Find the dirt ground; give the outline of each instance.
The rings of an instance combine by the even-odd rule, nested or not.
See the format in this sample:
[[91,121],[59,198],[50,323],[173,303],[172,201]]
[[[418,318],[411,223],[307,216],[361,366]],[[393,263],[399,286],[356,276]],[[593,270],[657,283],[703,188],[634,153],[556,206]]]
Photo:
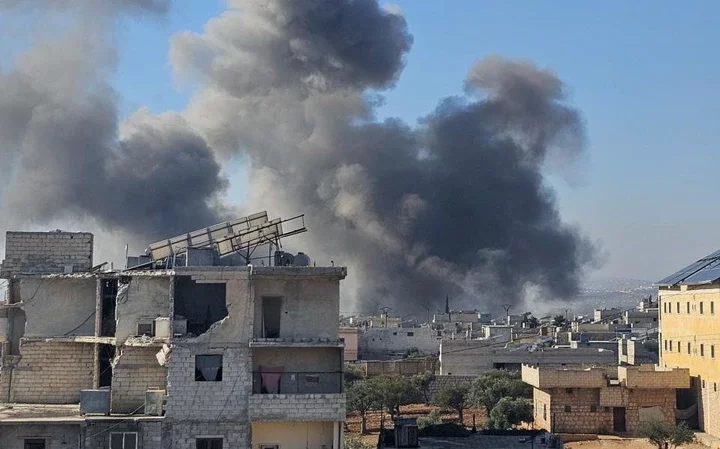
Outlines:
[[[625,439],[609,437],[600,437],[601,439],[590,441],[584,441],[565,443],[564,446],[567,449],[657,449],[656,446],[652,445],[647,439]],[[681,449],[709,449],[705,446],[698,443],[692,443],[694,444],[683,445]]]

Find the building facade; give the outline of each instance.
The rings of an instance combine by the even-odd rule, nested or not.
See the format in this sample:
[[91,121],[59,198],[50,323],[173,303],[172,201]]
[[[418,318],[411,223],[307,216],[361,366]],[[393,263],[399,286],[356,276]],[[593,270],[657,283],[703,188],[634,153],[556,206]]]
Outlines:
[[104,271],[92,266],[92,234],[54,233],[8,233],[2,275],[8,282],[8,300],[0,309],[2,356],[0,378],[0,447],[10,449],[71,447],[117,449],[341,448],[346,399],[343,390],[343,344],[339,337],[339,283],[347,274],[343,267],[278,266],[217,266],[213,258],[187,257],[186,265],[162,269]]
[[720,339],[717,331],[720,327],[720,274],[717,269],[720,259],[720,250],[659,281],[660,337],[660,365],[668,367],[681,367],[689,369],[692,380],[691,390],[682,399],[681,408],[697,407],[697,414],[690,420],[697,428],[715,437],[720,439]]
[[629,367],[606,366],[583,369],[546,366],[522,365],[522,379],[533,387],[534,415],[535,426],[554,432],[575,433],[603,433],[634,434],[642,422],[652,420],[675,422],[676,390],[689,387],[689,371],[685,369],[657,369],[653,366]]

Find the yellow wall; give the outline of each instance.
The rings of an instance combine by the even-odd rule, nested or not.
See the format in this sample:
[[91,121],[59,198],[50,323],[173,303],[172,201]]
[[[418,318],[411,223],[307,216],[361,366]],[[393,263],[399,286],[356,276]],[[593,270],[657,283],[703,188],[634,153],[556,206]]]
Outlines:
[[358,354],[358,328],[340,328],[339,334],[340,338],[343,338],[345,343],[344,350],[344,361],[356,361]]
[[[660,330],[661,334],[660,351],[660,362],[661,366],[688,368],[691,376],[697,378],[701,412],[700,421],[704,431],[720,438],[720,363],[720,289],[717,284],[704,287],[684,287],[659,290],[660,306]],[[714,313],[711,313],[711,303],[714,304]],[[690,343],[690,354],[688,354],[688,343]],[[714,359],[711,352],[714,346]],[[678,341],[681,345],[678,352]],[[700,314],[701,302],[703,310]],[[690,309],[688,314],[688,302]],[[703,349],[701,356],[701,344]]]
[[279,444],[282,449],[331,449],[333,446],[333,422],[254,422],[252,425],[252,449],[259,449],[261,444]]

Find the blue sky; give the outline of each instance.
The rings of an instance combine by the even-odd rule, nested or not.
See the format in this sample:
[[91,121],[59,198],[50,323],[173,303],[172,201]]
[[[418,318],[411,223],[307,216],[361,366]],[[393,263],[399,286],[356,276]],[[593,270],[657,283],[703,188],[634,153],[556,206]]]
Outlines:
[[[691,6],[669,1],[542,2],[454,0],[450,1],[395,0],[407,18],[415,42],[396,88],[384,93],[387,102],[379,111],[380,117],[397,116],[411,123],[431,111],[442,97],[461,93],[465,73],[474,60],[490,54],[529,59],[556,72],[569,86],[569,101],[581,111],[587,124],[588,152],[571,176],[551,175],[549,182],[556,190],[562,216],[602,245],[605,264],[594,276],[619,276],[655,280],[695,259],[720,248],[720,238],[715,230],[720,219],[720,156],[717,150],[720,119],[720,61],[717,55],[719,40],[715,25],[720,14],[720,2],[696,1]],[[177,1],[168,17],[121,23],[118,32],[120,62],[114,85],[122,96],[121,113],[125,115],[144,105],[156,112],[184,107],[193,90],[176,90],[168,60],[169,37],[181,30],[200,31],[207,20],[223,11],[224,1]],[[235,169],[232,195],[241,202],[243,187],[242,171]]]

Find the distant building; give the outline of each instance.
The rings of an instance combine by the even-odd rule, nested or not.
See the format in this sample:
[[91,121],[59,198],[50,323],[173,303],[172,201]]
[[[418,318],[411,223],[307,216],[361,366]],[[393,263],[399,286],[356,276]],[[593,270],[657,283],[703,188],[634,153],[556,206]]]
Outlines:
[[618,321],[622,319],[623,310],[618,308],[614,308],[608,309],[602,308],[604,309],[594,309],[594,322],[599,322],[608,320],[611,321],[618,320]]
[[372,328],[361,329],[359,334],[358,353],[360,359],[367,359],[401,357],[406,350],[416,348],[421,354],[432,355],[438,354],[442,337],[437,331],[429,327],[403,328]]
[[697,414],[690,420],[700,429],[716,438],[720,438],[720,338],[720,250],[657,282],[660,308],[660,362],[661,366],[688,368],[690,372],[692,383],[691,389],[680,397],[679,408],[697,407]]
[[689,373],[687,369],[659,369],[652,366],[630,367],[609,366],[584,369],[561,367],[522,365],[522,380],[533,386],[534,425],[552,432],[571,433],[605,433],[634,434],[643,421],[658,420],[675,423],[676,390],[690,387]]
[[339,335],[341,340],[344,344],[344,360],[352,362],[358,360],[359,328],[355,327],[341,327],[339,330]]

